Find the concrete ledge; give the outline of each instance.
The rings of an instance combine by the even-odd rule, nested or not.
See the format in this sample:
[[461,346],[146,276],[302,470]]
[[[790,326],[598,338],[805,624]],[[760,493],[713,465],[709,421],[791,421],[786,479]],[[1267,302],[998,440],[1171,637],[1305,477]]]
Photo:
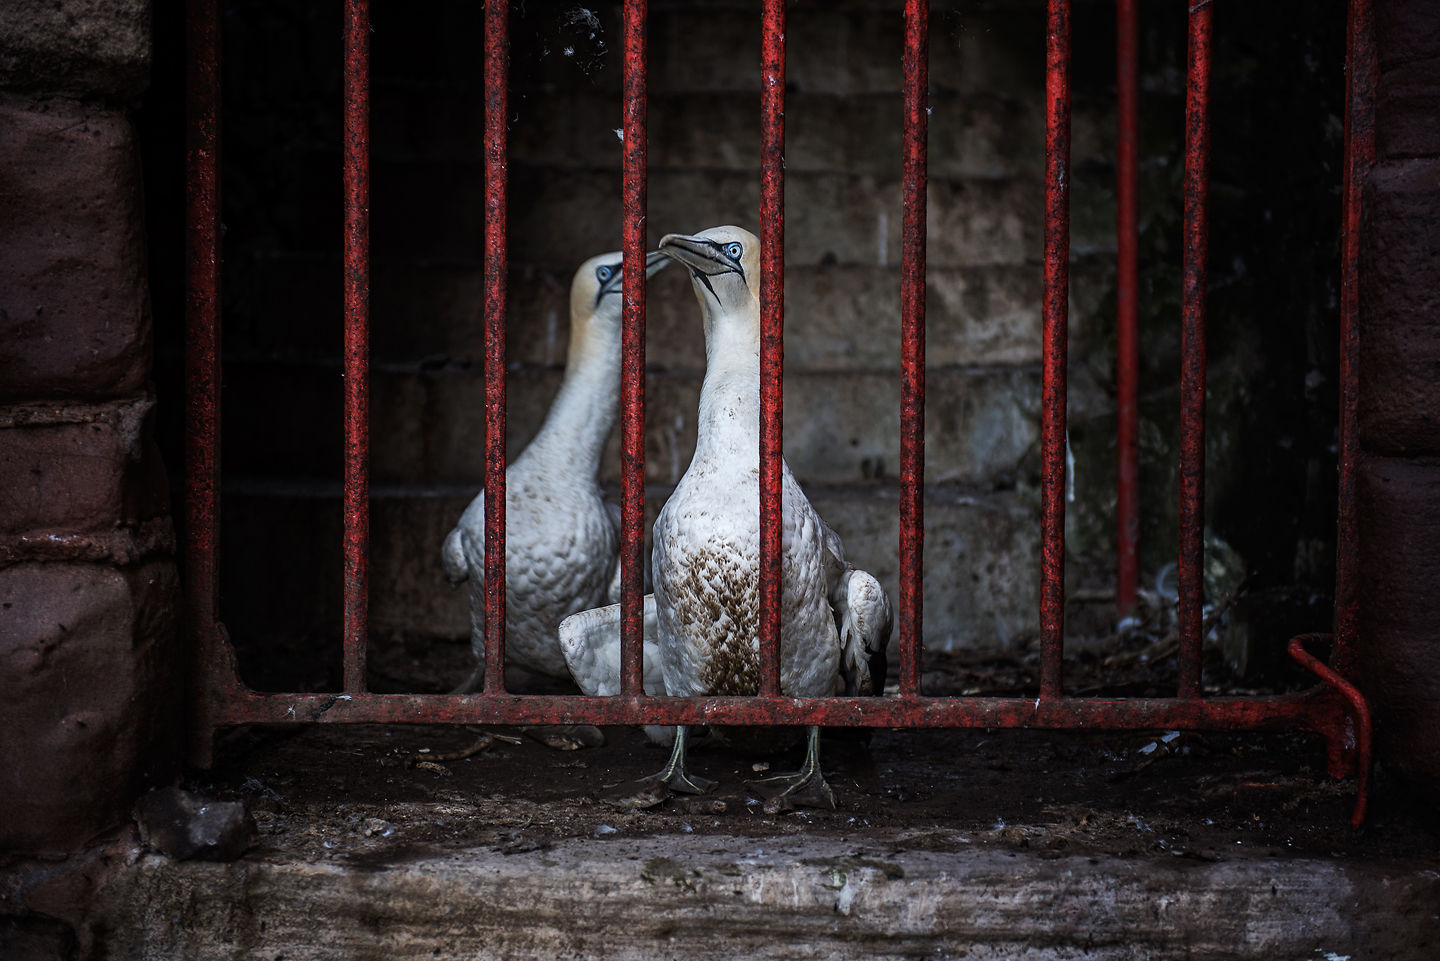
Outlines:
[[909,957],[1147,959],[1182,958],[1422,958],[1440,939],[1440,875],[1425,864],[1347,860],[1239,860],[1207,863],[1178,857],[1146,859],[1060,857],[982,848],[952,852],[894,850],[893,842],[873,851],[835,840],[672,836],[652,840],[559,840],[553,847],[508,856],[487,850],[410,855],[379,850],[346,860],[248,859],[232,864],[176,863],[152,854],[138,859],[99,892],[94,916],[110,959],[283,957],[287,960],[368,958],[867,958]]

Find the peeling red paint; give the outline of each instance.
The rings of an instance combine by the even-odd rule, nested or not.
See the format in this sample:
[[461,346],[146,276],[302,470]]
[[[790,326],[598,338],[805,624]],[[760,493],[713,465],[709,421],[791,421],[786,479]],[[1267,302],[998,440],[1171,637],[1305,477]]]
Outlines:
[[505,648],[506,520],[506,369],[505,360],[508,256],[507,233],[508,146],[507,141],[509,44],[508,35],[509,4],[488,2],[485,9],[485,247],[484,276],[485,378],[485,611],[486,657],[484,691],[497,694],[505,690]]
[[1067,372],[1069,268],[1070,110],[1069,68],[1071,47],[1069,0],[1048,0],[1046,67],[1046,138],[1044,264],[1042,304],[1043,330],[1043,372],[1041,440],[1041,547],[1042,551],[1040,617],[1041,647],[1041,698],[1050,701],[1061,696],[1064,623],[1065,511],[1067,444]]
[[644,499],[645,457],[644,445],[647,206],[647,40],[648,0],[625,0],[623,25],[624,71],[622,206],[624,212],[623,235],[622,423],[621,635],[622,645],[621,693],[632,697],[643,694]]
[[1185,699],[1201,697],[1201,659],[1203,608],[1206,337],[1208,266],[1209,99],[1212,5],[1204,0],[1190,10],[1187,78],[1184,198],[1184,243],[1182,297],[1181,411],[1178,578],[1180,639],[1178,696]]
[[1138,315],[1138,21],[1137,0],[1117,0],[1117,222],[1116,333],[1117,485],[1116,516],[1117,540],[1116,595],[1117,615],[1122,618],[1134,613],[1138,583],[1139,496],[1138,491],[1138,342],[1137,337]]
[[925,320],[927,233],[929,7],[927,0],[907,0],[905,45],[903,60],[905,101],[901,299],[902,359],[898,639],[900,650],[899,691],[904,698],[920,694],[920,662],[923,643],[924,446],[925,390]]
[[366,691],[366,661],[368,634],[369,486],[369,16],[368,0],[346,0],[344,15],[344,289],[345,311],[344,342],[345,453],[344,458],[344,560],[343,687],[349,693]]
[[771,697],[780,694],[780,532],[782,512],[781,466],[782,458],[784,280],[785,11],[784,0],[765,0],[762,16],[762,93],[760,310],[761,314],[760,458],[760,696]]

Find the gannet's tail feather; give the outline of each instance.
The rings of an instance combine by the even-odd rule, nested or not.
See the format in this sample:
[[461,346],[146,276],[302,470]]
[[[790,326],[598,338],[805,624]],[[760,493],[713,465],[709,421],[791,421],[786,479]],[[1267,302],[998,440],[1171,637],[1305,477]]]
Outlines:
[[[587,696],[612,696],[620,693],[621,656],[620,635],[620,604],[580,612],[563,619],[559,628],[560,646],[575,682]],[[644,597],[643,650],[643,687],[647,695],[665,694],[665,688],[660,659],[660,650],[656,640],[658,632],[654,594]]]
[[841,666],[846,696],[882,695],[884,690],[888,668],[886,652],[893,628],[894,612],[888,596],[877,580],[865,571],[847,568],[832,594],[841,646]]
[[444,541],[442,548],[442,563],[447,580],[453,590],[468,579],[469,572],[464,550],[462,529],[458,526],[449,532]]

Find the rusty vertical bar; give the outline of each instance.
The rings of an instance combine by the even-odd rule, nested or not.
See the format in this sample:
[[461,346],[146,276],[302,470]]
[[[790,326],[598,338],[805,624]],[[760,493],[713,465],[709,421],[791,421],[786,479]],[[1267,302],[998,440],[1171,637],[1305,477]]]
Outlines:
[[928,28],[929,0],[906,0],[903,63],[905,101],[901,294],[902,370],[899,535],[899,637],[900,657],[899,686],[902,697],[919,695],[923,638],[924,454],[927,223],[928,105]]
[[186,11],[186,314],[185,337],[186,387],[185,428],[186,517],[184,551],[187,632],[190,645],[190,756],[196,766],[209,767],[212,744],[211,693],[207,681],[218,653],[214,649],[218,597],[219,421],[221,376],[220,353],[220,274],[221,258],[219,158],[220,146],[220,28],[218,0],[188,0]]
[[781,493],[784,288],[784,224],[785,38],[786,20],[784,0],[765,0],[762,15],[762,79],[760,243],[761,374],[760,447],[760,695],[780,695],[780,531],[783,506]]
[[358,693],[366,690],[366,662],[368,630],[369,438],[368,236],[369,218],[369,0],[345,0],[343,45],[344,75],[343,188],[344,192],[344,392],[345,416],[344,503],[344,566],[343,685],[345,692]]
[[509,49],[508,38],[509,0],[487,0],[485,12],[484,118],[485,138],[485,248],[484,277],[485,377],[485,616],[486,652],[484,694],[499,694],[505,691],[506,529],[506,387],[505,350],[508,260],[507,251],[507,129]]
[[1358,541],[1355,476],[1359,450],[1357,422],[1359,346],[1358,283],[1361,192],[1367,174],[1375,162],[1374,101],[1377,65],[1372,22],[1371,0],[1350,0],[1347,30],[1346,104],[1341,266],[1342,284],[1339,374],[1339,502],[1338,513],[1334,667],[1341,676],[1352,680],[1357,673],[1358,611]]
[[622,472],[621,593],[621,693],[632,697],[643,695],[644,502],[645,472],[644,435],[645,381],[647,194],[647,36],[648,0],[625,0],[623,18],[624,73],[623,82],[623,186]]
[[1116,370],[1117,414],[1117,491],[1116,512],[1117,536],[1116,607],[1120,619],[1134,613],[1138,582],[1138,418],[1137,395],[1138,367],[1138,218],[1137,195],[1138,76],[1138,27],[1137,0],[1117,0],[1117,341]]
[[1178,697],[1192,698],[1201,696],[1201,666],[1203,590],[1206,350],[1209,152],[1209,90],[1212,20],[1211,0],[1198,0],[1190,7],[1187,70],[1184,195],[1184,241],[1182,295],[1181,425],[1178,582],[1180,635]]
[[1067,390],[1070,118],[1069,66],[1071,45],[1069,0],[1049,0],[1047,14],[1046,65],[1046,143],[1044,251],[1042,312],[1043,316],[1042,467],[1041,697],[1049,699],[1061,696],[1064,620],[1065,513],[1067,422]]

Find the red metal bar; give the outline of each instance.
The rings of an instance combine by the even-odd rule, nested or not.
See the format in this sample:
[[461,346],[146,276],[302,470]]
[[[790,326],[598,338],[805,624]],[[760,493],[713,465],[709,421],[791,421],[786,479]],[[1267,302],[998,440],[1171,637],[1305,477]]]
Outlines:
[[1212,8],[1210,0],[1199,0],[1190,8],[1187,83],[1184,246],[1182,322],[1181,425],[1178,586],[1180,635],[1178,697],[1200,698],[1203,597],[1206,341],[1206,315],[1208,235],[1209,93]]
[[1061,692],[1064,615],[1065,522],[1067,391],[1070,116],[1069,64],[1070,48],[1070,0],[1048,0],[1045,95],[1047,100],[1043,301],[1042,478],[1041,699],[1059,699]]
[[623,28],[624,62],[623,147],[623,256],[622,425],[621,640],[622,644],[621,691],[627,696],[643,696],[644,495],[645,481],[644,427],[645,377],[647,196],[647,48],[648,0],[625,0]]
[[368,723],[531,724],[535,723],[787,725],[802,724],[912,728],[973,727],[1127,730],[1159,728],[1213,730],[1308,730],[1328,737],[1342,759],[1354,750],[1353,703],[1339,692],[1321,684],[1303,693],[1270,697],[1154,698],[856,697],[817,698],[572,696],[367,694],[259,694],[237,687],[223,692],[218,704],[218,723]]
[[219,154],[220,150],[220,26],[218,0],[188,0],[186,14],[186,320],[185,335],[186,381],[185,505],[186,521],[184,550],[187,635],[191,644],[190,696],[192,715],[190,754],[192,763],[209,766],[215,697],[209,681],[217,614],[218,573],[220,356],[220,276],[221,254]]
[[1358,284],[1361,188],[1375,160],[1374,103],[1377,67],[1370,0],[1350,0],[1347,41],[1345,144],[1342,228],[1342,283],[1339,376],[1340,407],[1339,426],[1339,507],[1338,511],[1335,627],[1336,647],[1332,662],[1340,675],[1352,679],[1357,675],[1358,615],[1358,537],[1355,476],[1359,450],[1357,420],[1359,346]]
[[1122,619],[1134,613],[1138,582],[1138,546],[1139,524],[1138,483],[1138,418],[1137,395],[1138,367],[1138,217],[1137,194],[1138,77],[1138,25],[1137,0],[1117,0],[1117,343],[1116,368],[1117,414],[1117,548],[1116,599],[1117,615]]
[[1357,798],[1351,821],[1352,828],[1358,829],[1362,826],[1366,813],[1371,765],[1372,727],[1368,704],[1358,690],[1342,676],[1308,653],[1304,646],[1309,639],[1334,639],[1331,635],[1307,634],[1292,638],[1288,650],[1295,660],[1318,676],[1335,692],[1346,699],[1351,713],[1344,718],[1347,724],[1338,737],[1329,738],[1331,775],[1337,778],[1345,776],[1353,770],[1357,777]]
[[346,0],[343,45],[344,65],[344,298],[345,302],[344,367],[345,388],[343,689],[348,692],[365,692],[368,629],[369,439],[368,260],[369,188],[369,0]]
[[759,624],[760,662],[760,696],[775,697],[780,695],[780,653],[781,575],[780,536],[782,512],[781,474],[784,293],[784,248],[785,14],[784,0],[765,0],[763,8],[762,55],[761,186],[760,219],[761,232],[760,295],[761,324],[760,447],[760,601]]
[[900,656],[899,689],[904,698],[920,694],[920,662],[923,640],[924,451],[927,222],[928,126],[928,0],[906,0],[906,29],[903,62],[905,99],[901,302],[902,370],[899,535],[899,637]]
[[486,345],[485,368],[485,610],[486,656],[484,692],[497,695],[505,691],[506,527],[506,384],[505,351],[508,257],[507,252],[507,131],[509,50],[508,35],[509,3],[489,2],[485,10],[485,209],[484,320]]

